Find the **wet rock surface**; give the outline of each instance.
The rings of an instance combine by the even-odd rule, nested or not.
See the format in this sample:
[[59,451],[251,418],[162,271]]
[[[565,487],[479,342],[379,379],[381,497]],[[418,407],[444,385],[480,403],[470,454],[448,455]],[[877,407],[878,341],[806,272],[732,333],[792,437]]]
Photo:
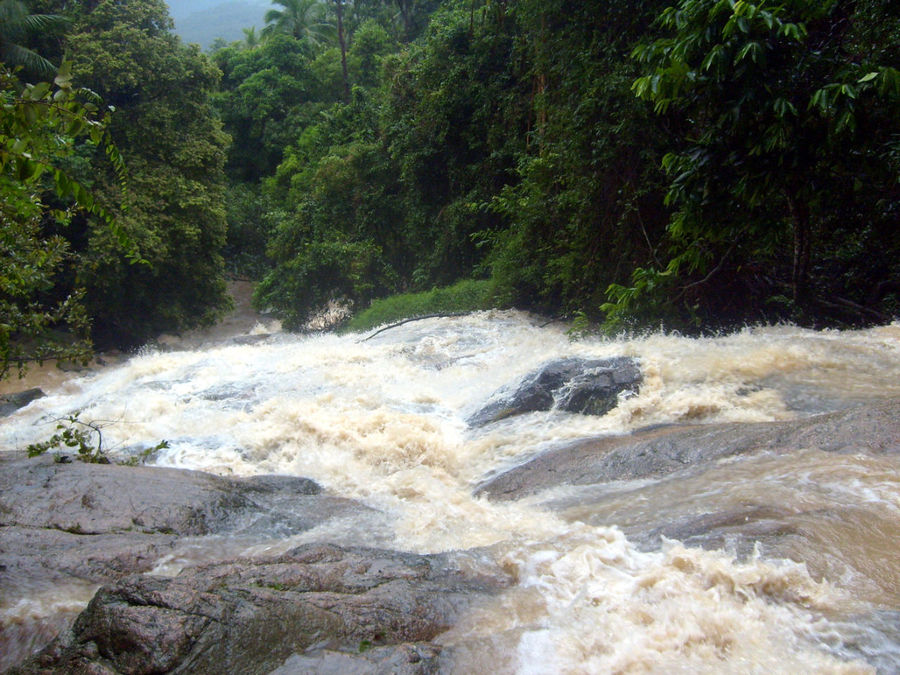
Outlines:
[[197,471],[141,466],[134,467],[113,464],[57,463],[51,455],[28,459],[19,453],[0,454],[0,526],[55,531],[77,535],[124,534],[198,536],[256,528],[261,520],[279,524],[282,531],[298,532],[306,530],[334,517],[368,510],[358,502],[326,494],[315,482],[305,478],[288,476],[257,476],[245,478],[224,478]]
[[717,460],[738,455],[763,452],[786,453],[806,448],[813,448],[829,452],[900,453],[900,400],[882,404],[858,408],[797,420],[770,423],[716,424],[697,426],[668,426],[627,435],[588,440],[545,452],[525,463],[489,479],[476,488],[476,493],[497,500],[514,500],[560,485],[588,485],[618,481],[654,478],[708,469]]
[[589,360],[574,358],[559,359],[546,364],[526,377],[512,394],[499,393],[494,395],[497,399],[469,418],[469,426],[481,426],[513,416],[530,412],[558,409],[580,414],[602,415],[616,406],[620,392],[636,392],[642,380],[640,369],[636,361],[627,357]]
[[[19,673],[88,673],[221,672],[221,663],[241,673],[436,673],[453,663],[453,654],[435,640],[468,608],[513,583],[505,573],[473,552],[424,556],[373,548],[342,547],[327,543],[306,544],[276,555],[248,558],[232,549],[203,564],[184,567],[175,577],[147,574],[185,541],[264,532],[281,539],[339,518],[359,519],[374,512],[357,502],[330,495],[310,479],[287,476],[224,478],[198,472],[159,468],[56,463],[48,456],[31,459],[12,453],[0,456],[0,595],[5,602],[34,595],[36,577],[45,592],[74,581],[101,586],[81,615],[49,616],[39,641],[15,651],[19,632],[0,629],[0,670],[16,665]],[[601,503],[624,485],[638,497],[642,485],[671,481],[689,490],[690,481],[729,471],[728,457],[746,456],[756,461],[808,450],[874,456],[900,453],[900,400],[787,422],[655,428],[627,436],[587,441],[547,452],[483,484],[478,493],[500,501],[537,495],[547,488],[573,486],[570,494],[543,503],[566,519],[595,525],[616,524],[639,546],[654,550],[665,537],[696,546],[723,548],[738,540],[737,554],[748,556],[758,541],[769,547],[766,554],[805,560],[812,548],[834,550],[828,541],[816,542],[809,532],[831,529],[809,526],[812,518],[842,526],[852,517],[879,529],[868,513],[855,514],[842,505],[806,512],[757,499],[710,512],[684,507],[645,518],[630,501],[629,514],[591,518],[592,501]],[[858,639],[865,650],[896,623],[893,615]],[[826,560],[810,572],[831,578],[840,571]],[[850,554],[838,563],[854,566]]]
[[204,535],[223,529],[239,511],[253,507],[252,502],[241,493],[236,482],[203,473],[151,467],[130,467],[111,464],[57,463],[52,456],[25,458],[20,455],[16,458],[0,458],[0,525],[48,529],[87,535],[116,532],[167,533],[182,535]]
[[641,550],[657,551],[669,541],[710,550],[723,550],[743,561],[758,557],[801,562],[815,579],[857,578],[857,591],[873,601],[891,604],[900,601],[893,575],[897,555],[891,544],[897,525],[893,509],[873,492],[868,503],[847,503],[842,486],[856,475],[884,475],[886,481],[894,480],[895,455],[900,452],[900,401],[893,401],[796,420],[761,424],[725,424],[702,427],[664,427],[615,438],[600,439],[550,451],[481,485],[480,492],[496,500],[528,498],[567,520],[594,526],[616,526]]
[[[21,453],[0,453],[0,596],[7,608],[43,589],[66,584],[105,583],[152,569],[160,559],[175,552],[180,542],[208,536],[261,533],[280,538],[308,530],[335,518],[357,517],[371,510],[357,502],[327,494],[313,480],[287,476],[259,476],[247,478],[222,478],[200,472],[153,467],[133,467],[110,464],[56,463],[51,455],[28,459]],[[0,671],[13,664],[16,651],[8,641],[19,641],[15,633],[0,626]]]
[[176,578],[130,576],[100,590],[70,630],[14,673],[106,672],[110,673],[219,672],[225,663],[231,673],[373,672],[434,673],[441,649],[429,642],[452,625],[460,613],[480,596],[496,593],[508,585],[508,578],[493,567],[475,571],[467,564],[464,572],[453,554],[425,556],[373,549],[346,549],[329,545],[304,545],[275,558],[232,561],[188,569]]
[[428,643],[414,643],[372,648],[354,652],[343,652],[332,650],[311,650],[301,655],[296,654],[289,658],[278,668],[272,671],[270,675],[381,675],[388,672],[394,675],[428,675],[439,672],[441,650],[438,646]]

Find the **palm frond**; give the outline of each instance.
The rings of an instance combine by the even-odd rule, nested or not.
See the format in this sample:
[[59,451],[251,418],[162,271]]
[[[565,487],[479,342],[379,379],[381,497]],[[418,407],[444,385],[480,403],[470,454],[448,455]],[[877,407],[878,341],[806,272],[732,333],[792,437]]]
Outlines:
[[54,75],[57,69],[55,65],[35,52],[18,44],[10,43],[5,43],[0,48],[0,55],[6,64],[14,66],[21,66],[27,70],[44,77]]

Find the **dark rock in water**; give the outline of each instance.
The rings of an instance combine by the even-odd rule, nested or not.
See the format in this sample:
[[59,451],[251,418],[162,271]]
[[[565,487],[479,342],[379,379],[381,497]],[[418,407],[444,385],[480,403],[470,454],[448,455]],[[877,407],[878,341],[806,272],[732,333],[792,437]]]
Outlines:
[[5,417],[34,401],[45,396],[45,393],[39,388],[32,388],[24,391],[0,395],[0,417]]
[[900,400],[882,404],[847,410],[798,420],[766,423],[744,423],[662,427],[632,435],[600,438],[546,451],[528,462],[490,479],[476,488],[476,494],[487,495],[496,500],[517,499],[559,485],[588,485],[616,481],[659,477],[692,469],[703,470],[719,458],[764,451],[780,453],[794,451],[800,448],[815,448],[829,452],[900,453]]
[[677,540],[688,546],[712,549],[732,549],[739,558],[744,559],[750,556],[758,542],[770,542],[779,538],[802,534],[791,522],[794,512],[788,509],[758,504],[745,504],[733,509],[678,518],[673,522],[649,530],[642,525],[622,527],[631,540],[643,548],[657,549],[662,538]]
[[626,357],[615,357],[606,359],[590,360],[571,358],[550,362],[527,376],[512,395],[504,397],[488,405],[468,420],[470,426],[480,426],[512,416],[529,412],[549,410],[555,407],[570,412],[595,415],[603,415],[614,407],[621,392],[636,392],[642,380],[640,369],[633,359]]
[[231,338],[230,342],[236,345],[240,345],[244,346],[257,344],[263,342],[272,336],[270,335],[272,334],[265,333],[261,334],[242,335]]
[[259,497],[264,495],[281,497],[292,499],[299,495],[318,495],[322,493],[322,487],[309,478],[287,475],[260,475],[244,478],[235,479],[242,491]]
[[467,565],[457,565],[452,555],[423,556],[373,549],[345,549],[329,545],[305,545],[272,559],[239,560],[190,569],[175,578],[132,576],[100,590],[69,631],[21,667],[20,673],[119,672],[123,673],[214,672],[268,673],[277,668],[283,673],[316,672],[303,669],[310,663],[339,672],[430,672],[440,649],[428,643],[451,626],[474,599],[500,591],[511,581],[500,571],[472,573]]

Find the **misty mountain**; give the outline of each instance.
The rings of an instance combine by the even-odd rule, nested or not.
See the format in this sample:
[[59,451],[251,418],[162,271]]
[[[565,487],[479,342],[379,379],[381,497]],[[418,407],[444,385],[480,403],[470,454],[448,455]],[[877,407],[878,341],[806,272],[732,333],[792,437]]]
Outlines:
[[187,43],[196,43],[207,49],[215,39],[220,37],[229,42],[244,39],[243,29],[256,26],[258,32],[264,25],[263,17],[266,11],[271,8],[270,0],[229,0],[225,2],[221,0],[169,0],[169,12],[175,23],[175,32]]

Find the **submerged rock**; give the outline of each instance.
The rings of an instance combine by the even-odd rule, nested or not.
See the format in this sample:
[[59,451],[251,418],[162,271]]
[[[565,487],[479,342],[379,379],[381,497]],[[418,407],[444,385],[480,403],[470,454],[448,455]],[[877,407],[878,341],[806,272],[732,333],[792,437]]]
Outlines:
[[342,672],[430,673],[441,650],[429,641],[451,626],[474,599],[501,590],[511,582],[500,570],[472,572],[470,565],[459,565],[452,554],[426,556],[363,548],[346,549],[322,544],[301,546],[275,558],[232,561],[188,569],[176,578],[132,576],[100,590],[70,630],[15,672],[30,673],[109,672],[113,673],[218,672],[226,663],[229,672],[260,673]]
[[495,394],[499,398],[468,419],[469,426],[481,426],[509,417],[529,412],[549,410],[555,408],[575,413],[595,415],[602,415],[616,406],[619,394],[624,392],[635,393],[642,380],[640,369],[635,360],[628,357],[614,357],[606,359],[589,360],[576,358],[568,358],[550,362],[528,375],[511,395]]
[[260,333],[256,334],[241,335],[231,338],[229,342],[236,345],[253,345],[261,343],[273,336],[269,333]]
[[615,436],[589,440],[549,450],[527,462],[489,479],[476,488],[476,495],[485,495],[495,500],[518,499],[551,487],[566,485],[589,485],[616,481],[655,478],[693,469],[701,471],[712,466],[717,459],[743,454],[766,451],[777,453],[791,452],[801,448],[815,448],[829,452],[900,453],[900,400],[858,408],[796,420],[765,423],[732,423],[691,426],[666,426],[624,436]]
[[24,391],[0,395],[0,417],[6,417],[35,400],[44,397],[45,393],[39,388],[32,388]]

